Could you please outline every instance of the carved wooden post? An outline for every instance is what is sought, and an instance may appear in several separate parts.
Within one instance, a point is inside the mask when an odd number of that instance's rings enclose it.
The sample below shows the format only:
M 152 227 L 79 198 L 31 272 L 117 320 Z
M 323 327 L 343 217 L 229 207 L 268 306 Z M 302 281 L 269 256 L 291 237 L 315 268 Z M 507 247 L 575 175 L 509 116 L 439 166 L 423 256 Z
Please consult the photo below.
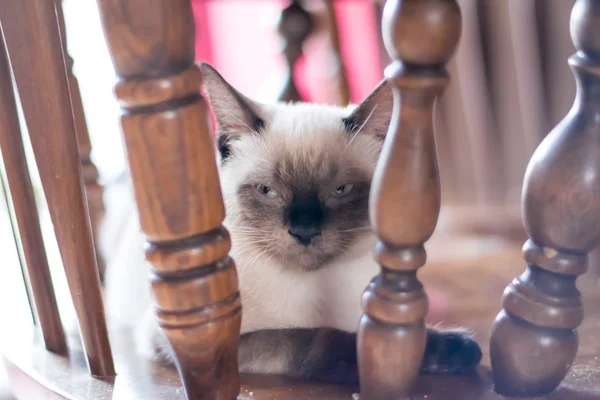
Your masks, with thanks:
M 314 22 L 310 13 L 303 8 L 300 0 L 292 0 L 289 6 L 282 10 L 278 23 L 278 31 L 283 39 L 283 47 L 282 51 L 285 58 L 287 69 L 286 79 L 277 100 L 284 102 L 295 102 L 301 100 L 294 80 L 295 72 L 294 73 L 295 66 L 302 54 L 302 48 L 305 41 L 312 33 Z
M 527 270 L 508 286 L 503 297 L 503 309 L 497 317 L 492 330 L 490 352 L 496 390 L 502 394 L 532 396 L 549 392 L 555 389 L 566 375 L 576 355 L 578 344 L 576 329 L 583 320 L 583 311 L 579 292 L 575 286 L 576 277 L 587 270 L 588 254 L 600 241 L 600 144 L 598 140 L 600 133 L 600 23 L 600 0 L 578 0 L 573 7 L 570 27 L 572 39 L 578 52 L 569 59 L 577 81 L 577 96 L 570 112 L 543 141 L 532 156 L 525 177 L 522 201 L 524 223 L 529 239 L 523 248 L 523 256 L 528 265 Z
M 102 186 L 98 182 L 99 175 L 97 169 L 90 157 L 92 149 L 80 92 L 78 81 L 73 72 L 73 60 L 67 51 L 66 34 L 66 30 L 62 4 L 62 0 L 56 0 L 56 12 L 62 39 L 64 57 L 69 85 L 70 94 L 79 152 L 79 156 L 80 160 L 92 230 L 96 247 L 98 250 L 97 240 L 99 227 L 105 212 Z M 105 265 L 99 251 L 96 251 L 97 262 L 101 281 L 103 281 L 105 269 Z
M 385 70 L 386 77 L 393 86 L 395 109 L 379 163 L 376 170 L 371 193 L 370 216 L 374 231 L 379 239 L 374 255 L 382 267 L 381 272 L 364 291 L 363 300 L 364 314 L 360 322 L 358 340 L 361 398 L 365 400 L 398 399 L 408 397 L 411 386 L 419 371 L 425 349 L 426 335 L 424 320 L 428 306 L 427 297 L 416 275 L 417 269 L 426 263 L 426 253 L 423 245 L 434 231 L 440 208 L 440 187 L 433 131 L 433 107 L 436 99 L 448 82 L 448 76 L 444 68 L 457 46 L 461 30 L 461 13 L 455 0 L 389 0 L 383 12 L 382 30 L 387 50 L 394 62 Z
M 194 44 L 195 32 L 190 0 L 147 1 L 143 0 L 99 0 L 101 18 L 112 60 L 119 78 L 115 91 L 122 108 L 121 122 L 142 230 L 147 237 L 146 257 L 153 267 L 151 282 L 159 323 L 174 350 L 178 367 L 189 399 L 234 400 L 240 389 L 237 359 L 241 319 L 241 307 L 235 264 L 228 256 L 230 237 L 222 225 L 224 209 L 218 176 L 214 142 L 209 122 L 206 102 L 199 92 L 202 76 L 194 61 Z

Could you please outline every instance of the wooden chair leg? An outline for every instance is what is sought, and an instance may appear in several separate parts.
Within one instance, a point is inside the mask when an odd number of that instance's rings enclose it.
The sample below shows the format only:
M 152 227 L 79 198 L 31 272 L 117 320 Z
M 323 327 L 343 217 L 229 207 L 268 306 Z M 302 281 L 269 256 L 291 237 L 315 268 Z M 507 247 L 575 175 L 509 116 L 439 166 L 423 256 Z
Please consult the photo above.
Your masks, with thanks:
M 578 344 L 576 329 L 584 319 L 580 294 L 576 287 L 576 278 L 587 270 L 588 253 L 600 243 L 600 146 L 598 139 L 600 127 L 600 50 L 600 0 L 577 0 L 572 10 L 570 31 L 574 45 L 578 51 L 569 61 L 577 82 L 577 96 L 570 112 L 541 143 L 530 160 L 525 177 L 523 199 L 524 224 L 529 237 L 523 249 L 523 257 L 527 263 L 527 270 L 508 286 L 503 297 L 503 309 L 497 317 L 492 328 L 490 352 L 495 387 L 498 392 L 508 395 L 532 396 L 547 393 L 555 389 L 567 374 L 576 355 Z
M 146 257 L 153 267 L 151 282 L 158 320 L 174 351 L 177 365 L 189 399 L 232 400 L 238 395 L 240 387 L 237 360 L 241 321 L 241 304 L 234 261 L 228 257 L 231 237 L 223 227 L 224 209 L 218 176 L 214 142 L 209 122 L 206 102 L 199 92 L 202 76 L 194 61 L 194 44 L 195 32 L 190 0 L 147 1 L 143 0 L 99 0 L 100 14 L 111 57 L 120 81 L 114 90 L 122 108 L 121 122 L 142 230 L 148 239 Z
M 32 184 L 27 165 L 22 135 L 19 122 L 10 68 L 3 39 L 0 43 L 0 146 L 4 163 L 18 227 L 26 263 L 26 268 L 45 345 L 48 350 L 60 354 L 65 354 L 67 350 L 66 340 L 60 318 L 46 254 Z
M 363 295 L 364 314 L 360 322 L 358 340 L 361 400 L 379 400 L 407 398 L 412 384 L 418 373 L 423 358 L 426 340 L 424 320 L 428 305 L 427 297 L 416 275 L 417 269 L 425 264 L 426 254 L 423 245 L 433 233 L 440 210 L 440 187 L 433 130 L 433 107 L 436 99 L 448 82 L 448 75 L 444 68 L 457 46 L 461 30 L 461 13 L 455 0 L 389 0 L 385 6 L 382 27 L 388 52 L 394 60 L 384 73 L 393 86 L 395 110 L 373 181 L 370 209 L 372 226 L 379 240 L 374 254 L 381 266 L 381 272 L 371 283 Z
M 71 101 L 79 151 L 79 155 L 84 182 L 86 197 L 92 230 L 94 237 L 99 274 L 101 281 L 104 281 L 105 265 L 98 249 L 97 239 L 99 234 L 99 229 L 102 219 L 105 214 L 105 209 L 103 195 L 103 188 L 98 182 L 99 176 L 98 171 L 90 157 L 92 149 L 82 101 L 78 81 L 73 72 L 73 67 L 74 61 L 67 51 L 66 34 L 66 29 L 62 4 L 62 0 L 56 0 L 56 13 L 58 20 L 62 40 L 64 56 L 69 85 Z
M 114 376 L 114 366 L 108 337 L 94 249 L 81 174 L 76 135 L 59 30 L 53 1 L 41 0 L 24 0 L 24 1 L 0 3 L 0 20 L 34 153 L 59 247 L 91 372 L 95 376 Z

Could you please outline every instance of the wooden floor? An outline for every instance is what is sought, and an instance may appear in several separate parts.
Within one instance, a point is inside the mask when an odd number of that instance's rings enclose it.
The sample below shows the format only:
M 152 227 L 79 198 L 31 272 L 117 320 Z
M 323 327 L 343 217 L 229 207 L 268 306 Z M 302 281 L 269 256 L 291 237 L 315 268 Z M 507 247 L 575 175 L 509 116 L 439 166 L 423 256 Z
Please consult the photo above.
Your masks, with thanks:
M 520 245 L 510 245 L 503 249 L 489 250 L 487 254 L 470 257 L 454 243 L 448 243 L 448 252 L 455 248 L 455 257 L 445 257 L 443 261 L 433 253 L 430 264 L 419 273 L 424 283 L 446 288 L 449 300 L 441 325 L 451 327 L 464 326 L 472 329 L 485 354 L 481 368 L 471 377 L 424 376 L 420 378 L 411 399 L 436 400 L 496 400 L 505 399 L 492 391 L 487 347 L 490 325 L 500 306 L 500 296 L 507 283 L 525 268 L 520 255 Z M 11 344 L 5 351 L 8 371 L 19 399 L 61 398 L 48 396 L 48 392 L 62 393 L 64 398 L 92 400 L 125 399 L 186 399 L 177 374 L 172 368 L 146 363 L 133 354 L 131 338 L 126 332 L 113 332 L 112 340 L 119 376 L 110 383 L 88 377 L 82 351 L 76 347 L 69 359 L 56 356 L 43 350 L 36 335 Z M 578 284 L 585 297 L 586 318 L 580 329 L 580 347 L 578 356 L 564 384 L 555 392 L 543 399 L 580 400 L 600 399 L 600 292 L 594 279 L 583 276 Z M 312 400 L 323 399 L 331 400 L 356 398 L 357 388 L 331 386 L 292 381 L 275 377 L 244 376 L 241 399 L 279 400 L 298 399 Z M 37 344 L 32 348 L 31 341 Z

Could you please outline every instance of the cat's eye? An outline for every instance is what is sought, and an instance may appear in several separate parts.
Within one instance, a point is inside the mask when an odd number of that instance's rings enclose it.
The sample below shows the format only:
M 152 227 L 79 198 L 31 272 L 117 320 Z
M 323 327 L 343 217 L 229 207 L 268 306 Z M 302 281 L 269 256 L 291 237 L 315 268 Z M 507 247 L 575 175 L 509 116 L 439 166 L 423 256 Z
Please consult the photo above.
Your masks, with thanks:
M 334 196 L 343 196 L 347 194 L 354 188 L 354 184 L 346 184 L 344 185 L 340 185 L 334 188 L 332 192 L 333 197 Z
M 280 195 L 279 194 L 276 190 L 271 187 L 264 185 L 258 185 L 258 188 L 259 192 L 268 197 L 273 198 L 274 198 Z

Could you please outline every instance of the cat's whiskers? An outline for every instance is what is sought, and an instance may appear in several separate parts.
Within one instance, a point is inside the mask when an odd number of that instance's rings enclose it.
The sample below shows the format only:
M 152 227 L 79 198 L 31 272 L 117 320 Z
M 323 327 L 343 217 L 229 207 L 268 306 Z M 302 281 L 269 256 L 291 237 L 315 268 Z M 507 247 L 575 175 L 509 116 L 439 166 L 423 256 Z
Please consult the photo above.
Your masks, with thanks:
M 244 262 L 243 264 L 244 265 L 238 266 L 238 275 L 240 278 L 240 280 L 243 276 L 245 271 L 248 267 L 250 264 L 249 260 L 248 262 Z M 260 249 L 257 249 L 252 253 L 251 253 L 250 257 L 253 257 L 254 255 L 264 250 Z
M 372 228 L 369 226 L 365 226 L 367 227 L 361 227 L 351 228 L 343 230 L 337 231 L 340 233 L 360 232 L 365 232 L 372 231 Z
M 254 239 L 256 240 L 251 240 L 242 244 L 243 245 L 237 246 L 236 246 L 232 249 L 232 253 L 236 253 L 238 254 L 242 252 L 244 250 L 250 247 L 256 246 L 260 248 L 261 247 L 263 247 L 260 245 L 268 244 L 268 243 L 260 239 Z
M 276 253 L 275 252 L 271 252 L 273 253 L 265 260 L 265 264 L 269 264 L 268 263 L 273 257 Z
M 256 252 L 252 253 L 251 257 L 254 256 L 250 261 L 246 263 L 238 273 L 241 279 L 242 276 L 243 277 L 244 272 L 248 269 L 252 270 L 252 268 L 256 262 L 258 260 L 271 249 L 271 245 L 269 245 L 261 251 L 255 256 Z
M 259 132 L 251 127 L 242 120 L 238 118 L 233 115 L 229 115 L 229 117 L 233 119 L 236 122 L 240 123 L 247 128 L 250 132 L 258 135 L 259 133 Z

